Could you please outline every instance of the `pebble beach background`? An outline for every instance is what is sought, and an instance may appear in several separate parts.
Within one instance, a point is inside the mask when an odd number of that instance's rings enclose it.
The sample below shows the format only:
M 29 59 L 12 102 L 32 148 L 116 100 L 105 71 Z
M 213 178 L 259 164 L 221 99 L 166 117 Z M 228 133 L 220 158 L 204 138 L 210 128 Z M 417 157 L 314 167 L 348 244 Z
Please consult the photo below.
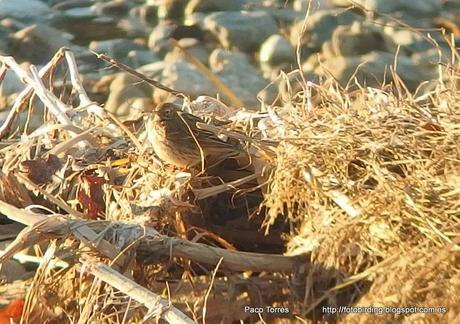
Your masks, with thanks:
M 76 54 L 78 67 L 86 86 L 96 100 L 118 116 L 135 117 L 138 113 L 165 99 L 165 92 L 140 84 L 136 84 L 136 80 L 116 69 L 107 69 L 107 63 L 97 59 L 92 52 L 104 53 L 142 72 L 167 86 L 193 97 L 201 95 L 217 96 L 217 89 L 168 39 L 173 38 L 188 52 L 205 65 L 238 96 L 249 109 L 258 109 L 261 100 L 269 104 L 273 102 L 277 92 L 276 84 L 280 71 L 287 73 L 300 67 L 308 81 L 331 76 L 345 86 L 353 75 L 363 84 L 375 86 L 390 78 L 388 67 L 394 63 L 397 51 L 397 72 L 412 92 L 423 82 L 438 79 L 439 50 L 445 50 L 445 58 L 449 59 L 449 48 L 443 30 L 456 36 L 460 35 L 458 28 L 460 7 L 460 1 L 423 0 L 417 1 L 387 0 L 373 1 L 359 0 L 352 4 L 346 0 L 314 1 L 309 5 L 309 1 L 255 0 L 220 1 L 216 0 L 150 0 L 126 1 L 122 0 L 102 1 L 76 0 L 59 1 L 23 0 L 14 1 L 0 0 L 0 55 L 10 55 L 23 64 L 44 65 L 62 45 L 69 48 Z M 7 108 L 24 86 L 13 73 L 9 72 L 0 88 L 0 123 L 5 117 Z M 429 83 L 423 87 L 429 89 Z

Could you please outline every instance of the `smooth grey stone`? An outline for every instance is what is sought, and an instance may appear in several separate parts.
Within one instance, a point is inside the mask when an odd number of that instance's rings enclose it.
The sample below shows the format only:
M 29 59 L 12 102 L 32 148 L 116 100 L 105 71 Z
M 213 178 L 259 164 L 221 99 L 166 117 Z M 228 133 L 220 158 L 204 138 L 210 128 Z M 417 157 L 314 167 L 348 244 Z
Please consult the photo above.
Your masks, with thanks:
M 381 13 L 388 13 L 392 14 L 397 11 L 401 11 L 407 13 L 416 17 L 425 16 L 436 16 L 440 11 L 442 2 L 438 0 L 412 0 L 408 1 L 400 0 L 355 0 L 357 4 L 361 5 L 366 9 Z M 350 5 L 350 1 L 346 0 L 331 0 L 331 4 L 345 7 Z
M 240 52 L 232 52 L 221 49 L 215 49 L 210 56 L 210 63 L 211 69 L 227 86 L 231 88 L 240 99 L 249 107 L 246 108 L 257 108 L 261 105 L 257 99 L 257 95 L 269 82 L 268 80 L 264 79 L 259 70 L 250 63 L 247 54 Z
M 130 107 L 136 102 L 137 104 L 136 109 L 141 109 L 145 103 L 151 102 L 151 96 L 153 89 L 147 84 L 141 82 L 138 78 L 125 73 L 119 73 L 111 83 L 110 86 L 108 98 L 104 108 L 118 116 L 125 116 L 130 115 Z
M 391 72 L 390 68 L 395 62 L 394 54 L 386 52 L 372 52 L 361 56 L 347 57 L 332 57 L 326 60 L 314 70 L 316 74 L 326 76 L 331 75 L 336 79 L 344 86 L 349 82 L 350 77 L 354 76 L 363 85 L 381 87 L 382 82 L 391 80 Z M 409 90 L 415 90 L 420 83 L 424 81 L 428 81 L 437 78 L 437 73 L 436 68 L 428 67 L 423 68 L 415 62 L 409 58 L 404 56 L 399 56 L 397 60 L 397 73 L 405 83 Z
M 0 19 L 7 18 L 11 18 L 24 21 L 26 19 L 40 20 L 44 20 L 55 12 L 48 6 L 48 5 L 41 1 L 37 0 L 0 0 Z
M 314 13 L 308 18 L 308 23 L 303 31 L 304 25 L 303 21 L 298 22 L 291 28 L 290 39 L 292 45 L 296 47 L 300 39 L 300 44 L 305 56 L 309 56 L 311 53 L 318 52 L 321 48 L 324 42 L 330 39 L 334 30 L 340 25 L 348 25 L 355 21 L 363 20 L 361 17 L 349 11 L 333 9 L 334 10 L 321 10 Z
M 216 12 L 205 17 L 203 24 L 203 28 L 209 31 L 215 35 L 223 46 L 228 49 L 234 48 L 244 52 L 256 51 L 262 43 L 270 36 L 278 32 L 278 27 L 274 18 L 266 12 L 260 11 L 244 12 Z
M 123 39 L 115 39 L 99 41 L 92 41 L 89 45 L 89 49 L 95 52 L 100 53 L 104 53 L 114 58 L 119 59 L 125 59 L 129 52 L 135 50 L 146 50 L 143 46 L 137 44 L 131 40 L 127 39 Z
M 243 0 L 233 0 L 229 1 L 215 0 L 190 0 L 187 5 L 185 9 L 185 15 L 189 15 L 198 12 L 206 12 L 229 11 L 237 11 L 242 10 L 244 5 L 247 2 Z
M 276 34 L 269 37 L 262 45 L 260 49 L 259 58 L 260 62 L 268 63 L 274 65 L 286 62 L 291 62 L 295 61 L 295 50 L 288 40 L 280 35 Z

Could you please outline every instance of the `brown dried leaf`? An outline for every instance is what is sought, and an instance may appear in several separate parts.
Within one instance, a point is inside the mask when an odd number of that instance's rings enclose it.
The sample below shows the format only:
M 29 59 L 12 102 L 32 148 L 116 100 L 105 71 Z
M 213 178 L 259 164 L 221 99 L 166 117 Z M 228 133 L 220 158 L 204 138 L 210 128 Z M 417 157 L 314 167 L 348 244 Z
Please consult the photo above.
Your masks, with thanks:
M 61 160 L 56 155 L 50 154 L 45 158 L 38 158 L 34 160 L 29 160 L 23 161 L 20 165 L 20 171 L 24 173 L 27 178 L 36 184 L 42 184 L 46 183 L 50 181 L 53 174 L 55 174 L 58 170 L 62 168 L 63 164 Z
M 77 198 L 83 208 L 84 212 L 89 219 L 96 219 L 104 215 L 105 211 L 105 205 L 103 188 L 102 187 L 105 182 L 105 178 L 92 175 L 83 175 L 80 177 L 81 181 L 81 185 L 79 189 L 77 194 Z

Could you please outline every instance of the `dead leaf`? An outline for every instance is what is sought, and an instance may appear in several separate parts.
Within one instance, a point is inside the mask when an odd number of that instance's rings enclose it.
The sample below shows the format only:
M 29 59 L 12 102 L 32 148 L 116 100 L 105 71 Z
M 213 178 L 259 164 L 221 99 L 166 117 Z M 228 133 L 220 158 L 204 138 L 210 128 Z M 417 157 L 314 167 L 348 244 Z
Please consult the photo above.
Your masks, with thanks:
M 20 171 L 24 173 L 27 178 L 36 184 L 42 184 L 46 183 L 50 181 L 53 174 L 55 174 L 58 170 L 62 168 L 63 164 L 61 160 L 56 155 L 51 154 L 50 153 L 46 159 L 40 158 L 33 160 L 27 160 L 22 162 L 20 166 Z
M 80 178 L 81 184 L 77 194 L 77 198 L 83 208 L 84 212 L 88 219 L 96 219 L 102 217 L 105 213 L 105 209 L 104 192 L 102 186 L 106 182 L 104 178 L 92 175 L 82 175 Z

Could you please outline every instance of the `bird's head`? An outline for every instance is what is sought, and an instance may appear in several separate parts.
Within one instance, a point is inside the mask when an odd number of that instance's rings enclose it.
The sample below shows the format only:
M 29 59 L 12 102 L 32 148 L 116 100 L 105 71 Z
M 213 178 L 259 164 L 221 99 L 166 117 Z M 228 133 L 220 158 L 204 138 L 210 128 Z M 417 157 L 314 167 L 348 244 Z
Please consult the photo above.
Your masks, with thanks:
M 161 121 L 169 120 L 175 118 L 180 109 L 178 106 L 172 103 L 164 103 L 160 105 L 153 112 L 155 121 L 156 120 Z

